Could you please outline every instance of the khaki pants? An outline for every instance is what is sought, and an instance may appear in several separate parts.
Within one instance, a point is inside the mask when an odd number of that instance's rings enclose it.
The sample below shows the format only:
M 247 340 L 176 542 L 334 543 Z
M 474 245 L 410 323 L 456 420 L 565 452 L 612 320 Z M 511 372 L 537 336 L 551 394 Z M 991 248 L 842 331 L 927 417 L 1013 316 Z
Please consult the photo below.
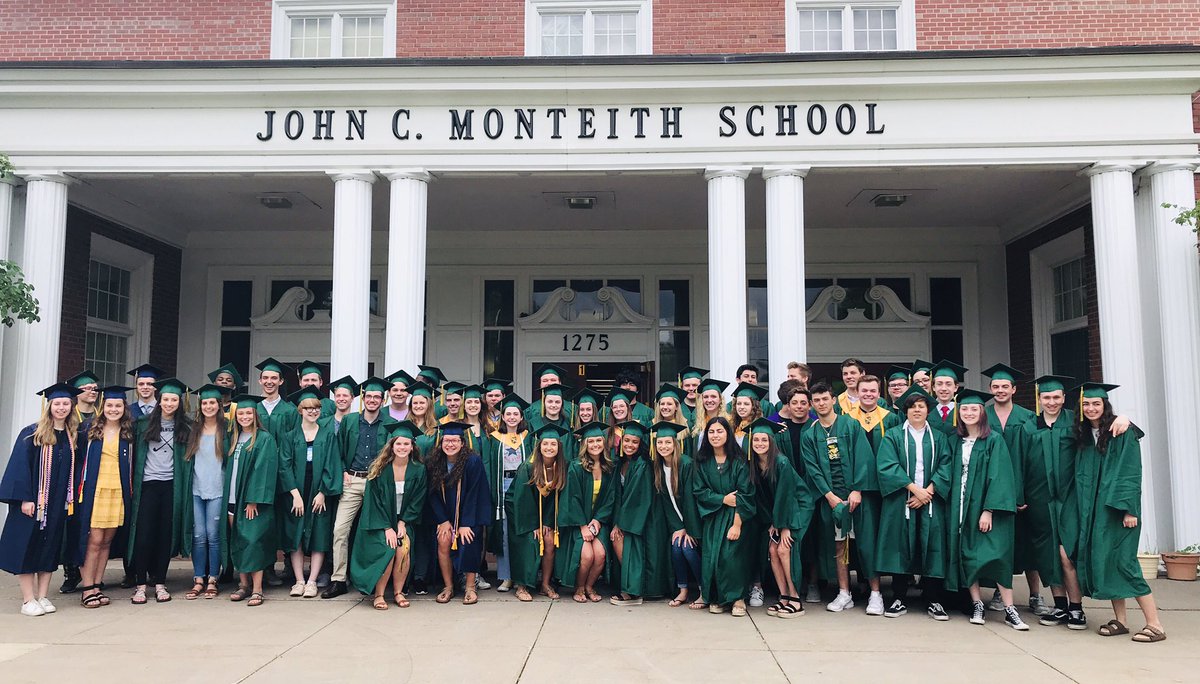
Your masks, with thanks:
M 362 504 L 366 478 L 351 476 L 339 499 L 333 532 L 333 570 L 331 576 L 331 581 L 346 581 L 349 551 L 348 544 L 351 530 Z

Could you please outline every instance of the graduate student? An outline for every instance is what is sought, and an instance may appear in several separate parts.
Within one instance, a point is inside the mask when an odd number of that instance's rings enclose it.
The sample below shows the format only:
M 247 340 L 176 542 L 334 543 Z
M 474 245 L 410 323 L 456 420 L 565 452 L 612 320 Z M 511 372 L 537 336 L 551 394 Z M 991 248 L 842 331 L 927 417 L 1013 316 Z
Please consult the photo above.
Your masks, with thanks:
M 440 437 L 427 462 L 429 489 L 424 516 L 436 529 L 437 559 L 444 586 L 436 598 L 438 603 L 448 603 L 455 595 L 455 574 L 464 575 L 464 605 L 474 605 L 478 600 L 475 582 L 482 556 L 482 533 L 494 515 L 486 476 L 480 456 L 466 448 L 463 423 L 443 424 L 439 430 Z
M 435 390 L 429 385 L 423 382 L 418 382 L 408 386 L 409 408 L 407 419 L 412 420 L 422 432 L 423 436 L 431 436 L 436 434 L 440 423 L 436 415 L 435 396 Z M 422 439 L 420 446 L 424 453 L 432 447 L 432 440 L 428 441 Z
M 150 414 L 157 402 L 155 388 L 155 383 L 166 374 L 160 369 L 147 363 L 130 370 L 126 374 L 134 378 L 135 383 L 134 390 L 136 399 L 129 406 L 130 413 L 132 421 Z
M 603 573 L 609 557 L 608 536 L 611 526 L 616 485 L 613 476 L 613 464 L 608 455 L 606 429 L 603 423 L 593 421 L 583 425 L 574 432 L 580 445 L 577 456 L 568 463 L 564 488 L 562 494 L 562 511 L 559 522 L 563 530 L 556 558 L 556 574 L 563 585 L 574 587 L 573 600 L 578 603 L 599 602 L 603 599 L 595 585 Z
M 340 464 L 334 465 L 342 471 L 334 480 L 331 492 L 338 497 L 333 526 L 332 546 L 333 568 L 328 587 L 320 594 L 323 599 L 335 598 L 347 592 L 348 553 L 350 532 L 361 505 L 368 470 L 386 441 L 381 412 L 384 394 L 392 384 L 385 380 L 373 377 L 364 381 L 360 387 L 362 408 L 359 413 L 347 415 L 338 433 Z M 415 392 L 415 387 L 409 387 L 410 391 Z
M 486 378 L 483 383 L 484 391 L 484 415 L 486 423 L 486 432 L 490 433 L 498 428 L 501 418 L 500 402 L 511 390 L 511 381 L 494 378 Z
M 606 403 L 604 397 L 589 388 L 585 387 L 574 394 L 571 399 L 575 407 L 575 412 L 573 424 L 576 428 L 591 422 L 597 422 L 608 423 L 605 411 Z
M 326 378 L 325 373 L 320 364 L 314 361 L 306 360 L 296 366 L 299 388 L 313 388 L 316 392 L 316 397 L 321 404 L 321 413 L 320 418 L 325 418 L 334 414 L 336 407 L 335 403 L 328 397 L 324 387 Z M 289 397 L 289 401 L 295 405 L 296 400 Z
M 804 609 L 797 587 L 804 586 L 801 556 L 801 542 L 809 525 L 813 509 L 813 496 L 810 488 L 778 449 L 778 435 L 786 428 L 761 417 L 750 426 L 749 434 L 750 460 L 750 479 L 755 491 L 757 526 L 766 528 L 767 553 L 772 573 L 779 591 L 779 601 L 768 609 L 768 614 L 787 619 L 805 614 Z
M 460 412 L 460 421 L 470 425 L 468 436 L 473 448 L 477 453 L 481 453 L 481 440 L 488 435 L 487 422 L 484 412 L 484 398 L 485 390 L 481 385 L 471 384 L 463 387 L 461 391 L 463 400 Z
M 498 403 L 501 410 L 501 424 L 484 440 L 481 455 L 488 483 L 489 497 L 494 504 L 487 534 L 487 549 L 495 555 L 497 563 L 497 578 L 500 582 L 497 591 L 504 592 L 510 591 L 513 585 L 509 534 L 504 504 L 507 493 L 515 480 L 518 468 L 532 456 L 532 448 L 529 427 L 524 417 L 525 410 L 529 405 L 517 394 L 508 394 Z
M 678 378 L 678 385 L 685 393 L 681 408 L 690 425 L 698 403 L 698 389 L 704 377 L 708 374 L 709 370 L 693 366 L 687 366 L 680 370 Z
M 399 370 L 383 378 L 390 384 L 387 389 L 388 403 L 388 417 L 394 421 L 402 421 L 408 419 L 409 405 L 408 407 L 409 395 L 408 388 L 418 381 L 403 370 Z
M 359 384 L 350 376 L 344 376 L 329 383 L 329 390 L 333 397 L 334 411 L 329 420 L 332 425 L 335 434 L 339 434 L 343 420 L 353 412 L 354 398 L 359 394 Z
M 779 412 L 779 423 L 786 428 L 779 436 L 778 440 L 782 454 L 789 460 L 797 472 L 804 476 L 805 470 L 800 449 L 802 435 L 813 424 L 810 419 L 811 393 L 807 388 L 795 381 L 786 381 L 778 393 L 783 406 Z
M 837 409 L 839 413 L 850 416 L 857 419 L 859 410 L 858 382 L 866 373 L 866 367 L 861 360 L 854 358 L 846 358 L 841 365 L 841 373 L 843 382 L 846 388 L 837 398 Z
M 854 607 L 849 578 L 852 540 L 860 579 L 865 578 L 870 586 L 867 612 L 870 616 L 883 614 L 883 599 L 880 593 L 876 554 L 877 533 L 880 517 L 880 485 L 874 452 L 857 420 L 835 412 L 836 401 L 830 386 L 824 382 L 817 382 L 809 389 L 817 419 L 801 438 L 801 453 L 806 473 L 818 502 L 811 525 L 817 538 L 818 577 L 827 581 L 837 581 L 839 593 L 825 608 L 831 612 L 840 612 Z
M 452 420 L 457 420 L 461 421 L 463 417 L 463 407 L 464 397 L 463 392 L 467 385 L 463 383 L 455 381 L 450 381 L 443 384 L 442 400 L 442 404 L 445 408 L 445 414 L 439 417 L 439 422 L 448 422 Z
M 544 416 L 546 412 L 543 395 L 544 390 L 552 386 L 561 386 L 563 381 L 567 376 L 567 372 L 555 364 L 545 364 L 538 370 L 538 389 L 533 393 L 537 398 L 525 411 L 526 421 L 535 428 L 540 426 L 540 417 Z M 564 403 L 558 410 L 565 415 L 569 425 L 574 418 L 574 407 L 569 403 Z M 561 391 L 557 394 L 560 397 L 564 396 Z
M 76 552 L 82 575 L 81 600 L 85 609 L 109 605 L 110 600 L 99 588 L 111 552 L 121 556 L 124 551 L 124 535 L 131 507 L 131 456 L 133 437 L 133 424 L 125 399 L 129 387 L 111 386 L 100 389 L 101 407 L 95 418 L 81 430 L 85 440 L 80 487 L 81 491 L 76 512 L 80 521 Z
M 633 393 L 619 387 L 614 387 L 607 399 L 605 407 L 610 427 L 634 420 L 632 416 L 632 409 Z M 636 421 L 645 425 L 642 421 Z
M 742 384 L 757 385 L 759 372 L 757 366 L 751 363 L 747 363 L 738 367 L 735 378 L 737 383 Z M 774 406 L 766 397 L 767 393 L 765 392 L 759 406 L 762 415 L 767 415 L 774 411 Z M 731 399 L 726 405 L 726 410 L 729 416 L 734 416 L 734 401 Z
M 444 386 L 449 380 L 438 367 L 423 365 L 418 365 L 418 371 L 417 380 L 426 384 L 432 389 L 435 400 L 432 409 L 435 419 L 439 420 L 447 415 L 448 411 L 445 403 Z
M 168 378 L 154 383 L 160 399 L 150 413 L 136 421 L 133 453 L 131 511 L 127 546 L 132 557 L 135 585 L 131 603 L 138 605 L 147 603 L 147 583 L 153 583 L 155 601 L 160 603 L 170 601 L 171 595 L 166 588 L 166 574 L 170 559 L 188 551 L 190 545 L 185 546 L 184 540 L 190 538 L 190 529 L 185 531 L 175 524 L 176 501 L 185 499 L 189 493 L 181 488 L 188 480 L 180 474 L 185 468 L 184 456 L 192 424 L 184 411 L 184 399 L 191 390 L 177 378 Z
M 539 587 L 538 593 L 556 601 L 560 596 L 554 588 L 554 562 L 560 543 L 560 526 L 563 498 L 567 475 L 565 429 L 549 422 L 533 433 L 533 455 L 518 466 L 513 483 L 505 494 L 511 569 L 516 598 L 523 602 L 533 601 L 529 588 Z
M 612 575 L 609 582 L 620 590 L 610 598 L 610 603 L 618 606 L 641 605 L 646 597 L 664 596 L 671 591 L 670 563 L 665 526 L 658 509 L 659 501 L 655 495 L 648 453 L 649 432 L 646 427 L 634 421 L 628 421 L 618 426 L 621 435 L 618 447 L 619 458 L 616 467 L 617 488 L 610 539 L 619 570 L 619 576 Z
M 230 600 L 236 602 L 248 599 L 247 606 L 259 606 L 264 602 L 263 583 L 265 570 L 274 564 L 278 544 L 276 516 L 285 512 L 275 512 L 279 464 L 278 447 L 274 438 L 260 422 L 259 396 L 242 394 L 234 397 L 231 402 L 234 412 L 233 438 L 225 474 L 224 495 L 227 509 L 229 550 L 234 572 L 238 573 L 238 587 L 230 595 Z
M 75 541 L 78 537 L 78 519 L 74 516 L 68 516 L 63 537 L 66 542 L 59 555 L 59 559 L 63 567 L 63 580 L 58 593 L 67 594 L 76 592 L 81 579 L 80 570 L 76 563 L 74 548 Z M 75 398 L 75 411 L 78 424 L 82 425 L 93 418 L 97 410 L 100 380 L 92 373 L 86 370 L 69 379 L 66 383 L 81 391 Z
M 317 579 L 327 554 L 331 552 L 337 493 L 343 476 L 343 465 L 339 439 L 332 421 L 319 422 L 324 409 L 319 385 L 308 385 L 289 396 L 289 401 L 297 405 L 301 416 L 300 426 L 287 434 L 279 447 L 279 497 L 277 508 L 282 512 L 286 507 L 290 512 L 279 516 L 282 549 L 288 556 L 295 581 L 289 592 L 292 597 L 312 598 L 318 596 Z M 305 582 L 304 555 L 311 555 L 310 571 Z
M 883 614 L 887 617 L 899 617 L 907 613 L 906 599 L 909 577 L 921 574 L 928 600 L 927 614 L 936 621 L 946 621 L 950 618 L 942 603 L 946 563 L 947 511 L 951 466 L 951 448 L 947 438 L 931 426 L 929 412 L 936 402 L 918 386 L 910 389 L 902 403 L 904 423 L 884 436 L 877 454 L 879 488 L 883 498 L 879 520 L 877 568 L 879 572 L 892 574 L 893 599 Z
M 693 492 L 700 517 L 702 560 L 700 594 L 708 600 L 710 613 L 718 614 L 730 610 L 733 617 L 744 617 L 746 613 L 746 595 L 758 546 L 756 540 L 742 533 L 756 513 L 756 496 L 745 454 L 733 437 L 733 431 L 728 421 L 720 416 L 709 420 L 706 426 L 704 440 L 697 451 L 693 477 Z
M 763 416 L 762 404 L 767 396 L 767 390 L 757 385 L 743 382 L 736 387 L 733 393 L 732 406 L 732 414 L 730 421 L 733 431 L 733 436 L 744 452 L 748 446 L 744 441 L 751 424 Z
M 965 376 L 967 369 L 951 361 L 943 360 L 931 368 L 930 372 L 931 382 L 936 403 L 929 416 L 928 421 L 936 430 L 947 436 L 951 436 L 955 431 L 957 421 L 955 397 Z
M 227 363 L 207 374 L 210 383 L 230 390 L 230 395 L 226 398 L 231 399 L 234 393 L 245 385 L 245 382 L 234 364 Z
M 919 385 L 927 394 L 933 395 L 931 370 L 935 364 L 932 362 L 919 359 L 915 359 L 911 367 L 911 384 Z
M 660 498 L 660 510 L 665 517 L 667 531 L 670 535 L 671 563 L 678 592 L 667 604 L 671 607 L 677 607 L 688 602 L 689 577 L 700 587 L 702 581 L 700 540 L 702 528 L 693 490 L 693 461 L 683 453 L 686 440 L 687 426 L 671 421 L 659 421 L 651 427 L 650 441 L 651 449 L 651 467 L 656 495 Z M 689 605 L 689 609 L 698 610 L 708 607 L 701 594 Z
M 259 415 L 259 422 L 272 436 L 277 443 L 281 442 L 287 433 L 295 428 L 299 421 L 295 405 L 287 401 L 283 396 L 285 379 L 284 375 L 285 371 L 291 371 L 291 367 L 272 358 L 268 358 L 255 366 L 260 371 L 259 382 L 263 392 L 262 398 L 256 405 Z
M 548 423 L 554 424 L 561 428 L 569 430 L 571 426 L 572 414 L 567 411 L 567 403 L 565 399 L 570 389 L 558 383 L 544 386 L 540 391 L 541 412 L 530 416 L 529 411 L 526 412 L 527 418 L 532 429 L 536 430 Z
M 887 410 L 891 413 L 899 412 L 899 399 L 908 391 L 910 384 L 910 367 L 892 365 L 887 372 L 885 377 L 887 392 L 886 399 L 882 402 Z
M 1012 550 L 1015 537 L 1016 489 L 1007 443 L 1001 434 L 992 430 L 985 412 L 985 404 L 993 395 L 963 388 L 958 395 L 959 421 L 951 452 L 948 487 L 948 527 L 946 589 L 950 591 L 968 590 L 972 603 L 971 624 L 984 625 L 985 609 L 980 590 L 981 583 L 994 584 L 1001 594 L 1005 623 L 1016 631 L 1029 631 L 1014 606 L 1011 585 L 1013 575 Z
M 617 375 L 614 382 L 615 386 L 623 390 L 628 394 L 631 419 L 648 426 L 655 421 L 655 409 L 639 402 L 638 397 L 640 390 L 640 374 L 630 368 L 624 368 Z
M 1167 639 L 1154 598 L 1140 571 L 1136 556 L 1139 542 L 1142 463 L 1139 441 L 1141 431 L 1131 430 L 1114 437 L 1110 431 L 1115 418 L 1108 394 L 1120 386 L 1110 384 L 1089 382 L 1079 388 L 1079 420 L 1076 424 L 1074 441 L 1075 467 L 1074 477 L 1080 529 L 1075 558 L 1081 592 L 1095 599 L 1111 601 L 1115 617 L 1098 629 L 1102 636 L 1128 635 L 1126 599 L 1135 598 L 1147 624 L 1131 638 L 1137 643 L 1154 643 Z
M 223 408 L 223 400 L 231 396 L 231 388 L 207 384 L 196 390 L 199 402 L 186 443 L 182 467 L 175 472 L 182 498 L 175 500 L 175 521 L 181 539 L 190 534 L 190 554 L 193 564 L 193 587 L 184 595 L 187 600 L 216 598 L 219 594 L 218 581 L 227 557 L 226 510 L 224 499 L 224 468 L 229 449 L 229 428 Z
M 99 378 L 94 374 L 86 370 L 68 379 L 66 383 L 81 391 L 75 398 L 75 411 L 80 424 L 94 417 L 97 409 L 98 392 L 100 383 Z
M 699 403 L 693 414 L 691 425 L 690 437 L 692 441 L 693 455 L 702 443 L 706 435 L 707 425 L 712 418 L 722 417 L 729 421 L 730 416 L 726 409 L 723 393 L 728 387 L 729 383 L 711 378 L 706 378 L 699 384 L 697 391 L 699 398 Z
M 21 614 L 34 617 L 56 612 L 56 608 L 47 596 L 52 575 L 57 568 L 68 517 L 74 515 L 76 503 L 76 444 L 79 421 L 74 399 L 82 393 L 74 384 L 58 383 L 40 391 L 44 404 L 37 422 L 22 429 L 16 439 L 0 485 L 0 501 L 9 505 L 0 541 L 0 569 L 17 576 L 22 596 Z
M 373 607 L 377 610 L 387 610 L 384 592 L 390 581 L 394 603 L 402 609 L 410 606 L 403 589 L 410 569 L 413 539 L 411 531 L 421 520 L 427 493 L 427 475 L 416 441 L 421 432 L 412 421 L 390 421 L 385 425 L 389 438 L 369 468 L 349 566 L 349 574 L 354 586 L 362 592 L 373 596 Z
M 867 435 L 873 449 L 877 450 L 883 436 L 886 432 L 886 422 L 891 413 L 880 404 L 881 384 L 880 380 L 877 376 L 866 374 L 858 378 L 856 387 L 858 394 L 857 409 L 855 417 Z

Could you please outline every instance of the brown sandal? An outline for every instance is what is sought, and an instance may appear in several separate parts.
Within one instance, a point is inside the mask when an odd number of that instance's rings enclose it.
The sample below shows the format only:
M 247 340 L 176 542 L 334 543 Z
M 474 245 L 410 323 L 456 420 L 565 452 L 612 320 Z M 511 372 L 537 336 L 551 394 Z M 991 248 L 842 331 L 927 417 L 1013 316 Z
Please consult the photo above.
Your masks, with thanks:
M 522 585 L 519 585 L 514 594 L 517 599 L 522 602 L 532 602 L 533 599 L 527 588 Z
M 1099 627 L 1098 632 L 1101 636 L 1107 637 L 1128 634 L 1129 632 L 1128 628 L 1116 619 L 1112 619 Z
M 374 596 L 372 605 L 375 610 L 384 611 L 388 610 L 388 606 L 385 598 L 381 595 Z
M 1132 637 L 1132 641 L 1139 643 L 1154 643 L 1162 641 L 1166 639 L 1166 635 L 1163 630 L 1147 625 Z
M 464 592 L 464 598 L 462 602 L 463 605 L 475 605 L 478 601 L 476 589 L 467 587 Z
M 558 600 L 560 596 L 553 588 L 547 585 L 539 589 L 539 594 L 548 598 L 552 600 Z
M 250 595 L 248 602 L 247 600 L 247 605 L 253 607 L 259 606 L 263 604 L 265 600 L 263 593 L 255 592 Z
M 203 595 L 205 599 L 212 599 L 219 596 L 219 590 L 216 578 L 209 578 L 205 589 Z
M 577 603 L 585 604 L 589 602 L 586 594 L 583 590 L 577 591 L 573 594 L 573 600 Z
M 410 606 L 410 602 L 408 601 L 403 593 L 395 593 L 394 596 L 394 601 L 398 608 L 407 608 Z
M 204 591 L 204 580 L 200 577 L 193 577 L 193 586 L 185 594 L 185 599 L 190 601 L 198 599 Z
M 594 603 L 598 603 L 602 601 L 603 597 L 597 592 L 593 590 L 589 589 L 587 593 L 589 601 Z
M 454 594 L 453 588 L 447 587 L 442 590 L 436 597 L 436 602 L 442 604 L 446 604 L 453 598 Z
M 229 597 L 232 602 L 239 602 L 245 599 L 251 587 L 239 585 L 237 589 L 230 593 Z

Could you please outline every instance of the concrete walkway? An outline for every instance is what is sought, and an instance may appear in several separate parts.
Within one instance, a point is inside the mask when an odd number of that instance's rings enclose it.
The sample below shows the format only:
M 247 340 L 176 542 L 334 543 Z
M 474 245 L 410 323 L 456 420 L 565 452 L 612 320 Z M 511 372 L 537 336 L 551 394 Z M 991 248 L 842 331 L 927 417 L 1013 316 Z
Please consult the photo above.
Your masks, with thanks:
M 768 616 L 759 608 L 744 620 L 668 607 L 664 601 L 624 609 L 602 604 L 577 605 L 569 598 L 520 605 L 510 593 L 482 592 L 478 606 L 437 605 L 431 597 L 413 597 L 412 608 L 376 611 L 356 593 L 333 600 L 287 598 L 284 588 L 271 590 L 263 607 L 250 608 L 227 599 L 184 601 L 190 566 L 176 561 L 169 576 L 176 598 L 168 604 L 130 605 L 127 590 L 114 589 L 110 607 L 83 610 L 76 596 L 51 595 L 60 612 L 39 618 L 21 617 L 16 579 L 5 574 L 0 583 L 0 677 L 5 682 L 277 682 L 337 681 L 438 682 L 573 682 L 577 681 L 794 682 L 834 676 L 841 682 L 973 681 L 1030 684 L 1037 682 L 1200 682 L 1200 583 L 1153 581 L 1169 640 L 1158 644 L 1135 644 L 1128 637 L 1102 638 L 1093 630 L 1112 616 L 1105 604 L 1088 602 L 1089 632 L 1042 627 L 1028 614 L 1031 631 L 1020 634 L 1003 625 L 998 614 L 989 612 L 987 626 L 973 626 L 957 613 L 948 624 L 933 622 L 919 609 L 897 620 L 866 616 L 859 605 L 851 613 L 828 614 L 821 605 L 811 606 L 805 615 L 788 621 Z M 1140 614 L 1130 601 L 1131 629 L 1142 626 Z M 107 576 L 114 583 L 120 576 L 115 563 Z

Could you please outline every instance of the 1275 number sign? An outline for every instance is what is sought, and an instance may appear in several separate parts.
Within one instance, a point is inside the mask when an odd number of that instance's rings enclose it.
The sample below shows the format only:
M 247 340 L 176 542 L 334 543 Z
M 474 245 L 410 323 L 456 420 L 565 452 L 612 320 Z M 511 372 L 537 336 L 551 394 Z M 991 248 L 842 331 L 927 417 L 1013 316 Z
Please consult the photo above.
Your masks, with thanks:
M 602 334 L 589 333 L 587 334 L 564 334 L 562 337 L 562 351 L 566 352 L 569 351 L 580 352 L 589 351 L 607 351 L 609 348 L 609 334 Z

